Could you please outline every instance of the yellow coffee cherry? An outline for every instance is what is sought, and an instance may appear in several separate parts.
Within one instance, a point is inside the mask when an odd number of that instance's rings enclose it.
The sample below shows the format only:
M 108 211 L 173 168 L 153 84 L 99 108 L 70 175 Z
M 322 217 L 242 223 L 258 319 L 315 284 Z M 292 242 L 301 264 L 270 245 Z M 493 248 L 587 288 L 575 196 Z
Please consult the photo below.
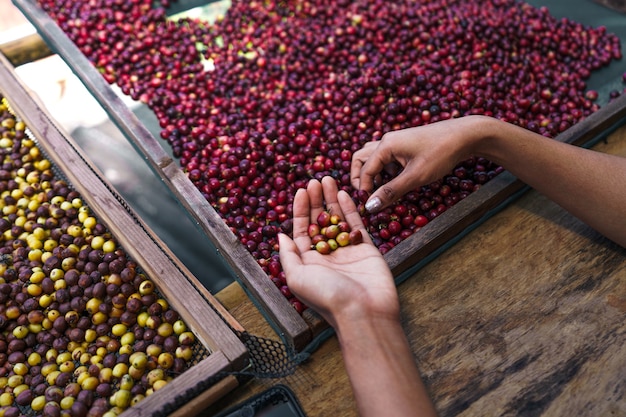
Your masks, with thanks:
M 87 228 L 92 230 L 96 225 L 97 224 L 97 220 L 92 216 L 87 216 L 82 223 L 84 228 Z
M 31 403 L 31 409 L 36 412 L 42 411 L 47 401 L 44 395 L 41 395 L 34 398 Z
M 89 376 L 83 380 L 80 384 L 82 389 L 92 391 L 96 389 L 99 384 L 99 381 L 97 377 L 93 376 Z
M 135 334 L 132 332 L 127 332 L 120 337 L 120 342 L 122 346 L 125 345 L 132 345 L 135 341 Z
M 157 332 L 160 336 L 167 337 L 173 334 L 173 328 L 172 324 L 166 322 L 162 322 L 157 329 Z
M 88 364 L 91 360 L 92 354 L 88 352 L 82 352 L 79 357 L 78 362 L 84 365 Z
M 147 382 L 149 386 L 153 387 L 156 382 L 165 378 L 165 375 L 163 369 L 157 368 L 156 368 L 152 370 L 147 374 Z
M 142 327 L 145 327 L 148 319 L 151 316 L 145 311 L 138 314 L 136 321 L 137 319 L 137 324 Z
M 74 237 L 78 237 L 82 236 L 83 229 L 78 225 L 70 225 L 67 229 L 67 233 L 72 236 Z
M 47 375 L 46 378 L 46 382 L 50 385 L 54 385 L 56 384 L 56 380 L 58 376 L 61 372 L 59 370 L 55 370 Z
M 152 387 L 154 391 L 157 391 L 167 385 L 168 381 L 164 380 L 159 380 L 155 381 Z
M 52 256 L 52 253 L 48 251 L 44 251 L 46 252 L 43 252 L 41 258 L 41 262 L 45 264 L 46 260 Z
M 173 329 L 175 334 L 177 335 L 181 335 L 183 333 L 187 331 L 187 327 L 183 320 L 177 320 L 173 325 Z
M 158 356 L 157 361 L 158 365 L 162 368 L 165 369 L 169 369 L 173 366 L 174 362 L 174 357 L 171 353 L 167 352 L 163 352 Z
M 98 378 L 101 383 L 110 382 L 112 381 L 113 377 L 113 373 L 111 368 L 102 368 L 99 373 Z
M 156 302 L 161 305 L 161 306 L 163 310 L 164 311 L 168 309 L 169 309 L 169 304 L 165 299 L 161 298 L 158 298 Z
M 108 240 L 103 243 L 102 248 L 103 252 L 107 253 L 111 253 L 115 251 L 117 249 L 116 244 L 113 240 Z
M 26 337 L 29 333 L 28 327 L 26 326 L 18 326 L 13 329 L 13 335 L 18 339 L 22 339 Z
M 58 365 L 56 363 L 56 356 L 59 354 L 53 349 L 49 349 L 46 353 L 46 359 L 47 363 L 42 366 L 41 373 L 44 377 L 48 375 L 50 373 L 58 369 Z
M 145 400 L 145 395 L 141 394 L 136 394 L 131 400 L 130 405 L 131 407 L 137 404 L 143 400 L 144 398 Z
M 191 360 L 193 356 L 193 351 L 191 347 L 189 346 L 178 346 L 176 349 L 175 354 L 177 358 L 181 358 L 187 361 Z
M 94 314 L 99 311 L 98 309 L 102 302 L 103 301 L 97 298 L 92 298 L 87 301 L 85 308 L 86 310 L 89 314 Z
M 143 369 L 147 366 L 148 362 L 148 358 L 145 352 L 134 352 L 129 358 L 129 362 L 132 367 L 139 369 Z
M 134 385 L 134 381 L 132 377 L 129 376 L 131 375 L 126 374 L 121 377 L 119 388 L 120 386 L 120 390 L 130 390 L 132 389 Z
M 102 363 L 103 359 L 103 355 L 101 354 L 95 354 L 97 355 L 93 355 L 90 360 L 90 364 L 95 365 L 99 368 L 101 369 L 103 367 Z
M 59 353 L 56 358 L 56 362 L 58 366 L 59 365 L 63 363 L 68 361 L 72 361 L 72 353 L 68 351 L 64 351 L 64 352 Z
M 61 399 L 60 404 L 59 404 L 62 410 L 67 410 L 71 409 L 72 405 L 74 404 L 75 398 L 70 396 L 66 396 Z
M 122 378 L 128 371 L 128 367 L 129 366 L 124 363 L 117 363 L 113 368 L 112 373 L 115 378 Z
M 111 396 L 110 400 L 110 404 L 115 407 L 118 407 L 123 409 L 127 408 L 130 404 L 132 396 L 130 390 L 126 389 L 121 389 Z
M 106 314 L 102 312 L 98 311 L 99 312 L 94 313 L 92 317 L 92 323 L 96 325 L 104 323 L 108 320 L 108 318 Z
M 38 334 L 43 328 L 43 325 L 38 323 L 31 323 L 28 325 L 28 329 L 30 333 Z
M 30 366 L 35 366 L 41 364 L 42 360 L 41 355 L 37 352 L 33 352 L 28 356 L 27 361 Z
M 43 246 L 43 250 L 47 252 L 52 252 L 53 249 L 58 246 L 58 242 L 52 239 L 48 239 L 44 242 Z
M 107 347 L 101 346 L 96 350 L 96 355 L 100 357 L 101 358 L 105 356 L 109 353 L 109 349 Z M 93 360 L 92 361 L 93 363 Z
M 101 236 L 94 236 L 91 241 L 90 246 L 91 244 L 92 249 L 97 250 L 102 249 L 105 242 L 105 239 Z
M 59 370 L 62 372 L 73 372 L 75 369 L 75 365 L 73 361 L 66 361 L 62 363 L 61 363 L 59 367 Z
M 40 297 L 40 306 L 44 308 L 48 307 L 52 301 L 52 297 L 51 296 L 47 296 L 43 295 L 45 296 Z M 42 328 L 46 330 L 50 330 L 53 326 L 53 322 L 48 318 L 46 316 L 42 322 Z M 43 297 L 47 297 L 47 305 L 46 303 L 42 304 L 42 301 Z
M 32 236 L 38 240 L 42 241 L 48 238 L 49 234 L 44 228 L 40 227 L 38 227 L 32 232 Z
M 41 270 L 34 270 L 29 278 L 29 279 L 31 283 L 40 284 L 46 276 L 46 274 Z
M 96 340 L 97 336 L 97 332 L 93 329 L 87 329 L 85 332 L 85 341 L 89 343 L 90 343 Z
M 35 283 L 32 283 L 27 286 L 27 292 L 30 296 L 37 297 L 41 295 L 43 291 L 40 285 Z
M 12 393 L 10 392 L 5 392 L 1 394 L 0 395 L 0 406 L 4 406 L 3 407 L 12 405 L 14 401 L 14 397 Z
M 124 335 L 127 331 L 127 326 L 121 323 L 119 323 L 114 325 L 111 329 L 111 333 L 115 336 L 120 337 Z
M 13 393 L 16 397 L 19 396 L 20 393 L 30 388 L 27 384 L 20 384 L 13 389 Z
M 13 371 L 16 375 L 20 375 L 22 376 L 26 375 L 29 371 L 29 367 L 24 363 L 17 363 L 13 365 Z
M 75 267 L 77 262 L 76 258 L 70 257 L 66 257 L 68 258 L 63 259 L 61 263 L 61 269 L 65 272 L 66 272 Z
M 38 161 L 37 166 L 36 166 L 38 170 L 43 171 L 50 169 L 51 165 L 50 161 L 46 159 L 40 159 L 42 160 Z
M 64 270 L 60 268 L 55 268 L 50 271 L 50 278 L 54 281 L 64 278 Z

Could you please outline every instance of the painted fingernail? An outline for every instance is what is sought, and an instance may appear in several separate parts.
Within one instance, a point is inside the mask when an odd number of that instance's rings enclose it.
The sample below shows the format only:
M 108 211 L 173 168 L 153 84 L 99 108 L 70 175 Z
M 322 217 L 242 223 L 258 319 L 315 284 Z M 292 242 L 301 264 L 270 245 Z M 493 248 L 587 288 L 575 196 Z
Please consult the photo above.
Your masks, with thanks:
M 373 213 L 377 212 L 378 211 L 382 208 L 382 203 L 380 199 L 381 198 L 375 197 L 368 200 L 365 204 L 365 208 L 368 212 Z

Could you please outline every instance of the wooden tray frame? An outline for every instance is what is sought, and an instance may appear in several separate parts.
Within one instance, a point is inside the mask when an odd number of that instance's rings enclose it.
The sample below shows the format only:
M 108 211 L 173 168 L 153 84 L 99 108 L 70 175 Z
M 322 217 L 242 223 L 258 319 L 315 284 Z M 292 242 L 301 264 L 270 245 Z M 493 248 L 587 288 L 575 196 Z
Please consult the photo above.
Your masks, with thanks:
M 248 365 L 248 351 L 234 332 L 245 330 L 185 267 L 154 233 L 131 210 L 95 166 L 80 152 L 80 148 L 54 121 L 42 105 L 37 102 L 36 92 L 31 92 L 24 86 L 6 57 L 0 53 L 0 92 L 9 102 L 12 111 L 24 121 L 42 150 L 71 185 L 78 192 L 98 218 L 108 229 L 124 249 L 138 264 L 156 285 L 164 297 L 179 313 L 201 343 L 210 353 L 206 358 L 202 358 L 185 372 L 171 381 L 167 386 L 126 411 L 122 416 L 159 414 L 166 407 L 185 410 L 184 415 L 193 415 L 220 398 L 239 385 L 237 378 L 231 375 L 220 379 L 219 373 L 240 371 Z M 215 376 L 218 382 L 202 392 L 196 388 L 198 383 L 206 381 Z M 191 403 L 194 407 L 189 409 Z
M 214 243 L 235 274 L 238 281 L 286 343 L 298 351 L 304 349 L 310 343 L 314 344 L 318 335 L 327 334 L 328 325 L 315 312 L 308 310 L 300 317 L 245 248 L 240 243 L 221 218 L 186 176 L 177 164 L 162 147 L 160 143 L 125 105 L 88 60 L 50 17 L 30 0 L 12 0 L 35 26 L 50 48 L 62 57 L 106 111 L 114 122 L 186 209 L 202 230 Z M 527 189 L 526 185 L 506 171 L 445 212 L 435 220 L 384 255 L 399 283 L 408 276 L 492 214 L 499 210 Z M 626 120 L 626 96 L 622 96 L 558 136 L 555 140 L 582 146 L 607 134 Z

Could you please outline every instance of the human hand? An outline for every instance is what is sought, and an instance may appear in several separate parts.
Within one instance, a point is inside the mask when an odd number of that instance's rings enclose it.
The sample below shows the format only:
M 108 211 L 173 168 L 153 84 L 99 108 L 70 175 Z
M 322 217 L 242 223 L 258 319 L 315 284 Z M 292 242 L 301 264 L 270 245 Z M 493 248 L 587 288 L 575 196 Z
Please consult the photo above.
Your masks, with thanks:
M 485 128 L 493 119 L 481 116 L 468 116 L 461 118 L 447 120 L 419 127 L 387 132 L 380 141 L 368 143 L 353 155 L 351 170 L 351 183 L 356 188 L 371 193 L 383 170 L 394 177 L 370 195 L 365 207 L 369 212 L 374 213 L 391 204 L 408 192 L 420 186 L 425 185 L 444 177 L 461 161 L 470 156 L 477 140 L 486 136 L 488 132 Z
M 319 313 L 332 327 L 337 328 L 338 324 L 354 320 L 373 317 L 386 319 L 399 320 L 399 304 L 396 287 L 390 269 L 379 251 L 372 242 L 364 226 L 351 197 L 344 191 L 338 191 L 336 181 L 330 177 L 324 177 L 321 182 L 311 179 L 307 188 L 298 190 L 294 199 L 293 240 L 283 234 L 279 235 L 280 259 L 290 290 L 300 299 Z M 311 248 L 311 239 L 308 234 L 308 225 L 316 221 L 319 213 L 324 209 L 338 215 L 350 225 L 351 230 L 361 230 L 363 237 L 363 243 L 342 247 L 329 254 L 322 254 Z

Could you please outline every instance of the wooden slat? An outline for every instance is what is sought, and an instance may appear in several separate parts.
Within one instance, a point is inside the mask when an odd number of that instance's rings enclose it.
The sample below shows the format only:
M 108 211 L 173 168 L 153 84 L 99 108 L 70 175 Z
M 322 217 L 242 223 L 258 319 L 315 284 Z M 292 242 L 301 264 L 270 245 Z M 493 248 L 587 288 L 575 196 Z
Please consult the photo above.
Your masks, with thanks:
M 4 54 L 14 67 L 45 58 L 53 54 L 52 53 L 41 37 L 37 34 L 30 34 L 21 38 L 0 44 L 0 52 Z
M 213 403 L 239 384 L 234 377 L 228 377 L 213 386 L 208 390 L 204 391 L 198 385 L 198 381 L 204 381 L 210 376 L 219 374 L 228 370 L 230 366 L 229 361 L 221 352 L 216 352 L 172 380 L 162 389 L 156 391 L 137 404 L 127 409 L 124 413 L 120 414 L 121 417 L 150 416 L 162 412 L 165 408 L 170 416 L 194 416 L 200 414 L 204 408 Z M 189 407 L 193 404 L 197 407 Z

